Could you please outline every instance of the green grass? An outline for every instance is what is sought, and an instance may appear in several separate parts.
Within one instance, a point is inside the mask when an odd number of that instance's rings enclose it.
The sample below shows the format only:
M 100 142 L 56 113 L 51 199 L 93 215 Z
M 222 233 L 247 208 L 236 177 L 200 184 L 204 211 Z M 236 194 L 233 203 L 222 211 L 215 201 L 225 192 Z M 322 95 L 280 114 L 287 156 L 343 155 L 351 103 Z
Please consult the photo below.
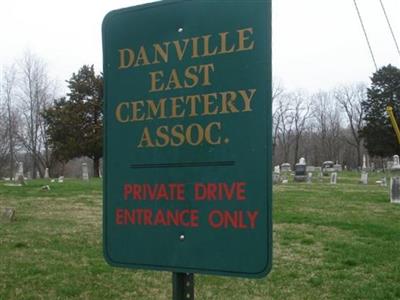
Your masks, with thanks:
M 400 299 L 400 205 L 389 204 L 388 189 L 374 184 L 381 176 L 376 174 L 369 178 L 370 184 L 366 186 L 358 184 L 359 175 L 352 173 L 341 173 L 337 185 L 329 185 L 329 178 L 312 183 L 292 183 L 274 186 L 274 250 L 273 269 L 266 278 L 255 280 L 214 276 L 196 275 L 196 299 Z M 102 256 L 101 212 L 102 204 L 101 182 L 97 180 L 86 182 L 75 180 L 66 180 L 64 185 L 43 180 L 35 180 L 22 187 L 7 187 L 0 181 L 0 207 L 16 207 L 17 222 L 0 224 L 0 299 L 171 299 L 171 273 L 113 268 L 107 265 Z M 41 191 L 41 185 L 50 184 L 51 191 Z

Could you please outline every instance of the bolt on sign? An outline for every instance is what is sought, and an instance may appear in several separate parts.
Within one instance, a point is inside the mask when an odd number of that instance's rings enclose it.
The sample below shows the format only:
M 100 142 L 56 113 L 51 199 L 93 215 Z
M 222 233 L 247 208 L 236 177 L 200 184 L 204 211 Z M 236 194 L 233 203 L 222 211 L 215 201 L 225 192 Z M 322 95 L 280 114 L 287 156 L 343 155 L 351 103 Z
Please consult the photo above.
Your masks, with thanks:
M 162 270 L 186 273 L 202 273 L 248 277 L 263 277 L 271 270 L 272 253 L 271 170 L 271 0 L 233 1 L 181 1 L 161 2 L 113 11 L 106 16 L 103 23 L 103 42 L 105 93 L 105 170 L 104 193 L 104 251 L 106 259 L 113 266 Z

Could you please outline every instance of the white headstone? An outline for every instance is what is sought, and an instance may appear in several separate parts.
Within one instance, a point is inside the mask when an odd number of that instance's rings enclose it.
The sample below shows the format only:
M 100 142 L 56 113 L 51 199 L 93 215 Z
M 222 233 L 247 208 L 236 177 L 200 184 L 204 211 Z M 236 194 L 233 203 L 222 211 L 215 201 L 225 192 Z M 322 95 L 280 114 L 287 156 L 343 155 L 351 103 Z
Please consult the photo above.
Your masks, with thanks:
M 399 168 L 400 166 L 399 157 L 398 155 L 394 155 L 393 158 L 393 163 L 392 168 Z
M 280 166 L 278 165 L 274 167 L 274 173 L 279 174 L 280 174 Z
M 291 172 L 291 167 L 289 163 L 283 163 L 281 166 L 281 172 Z
M 45 171 L 44 178 L 47 179 L 49 178 L 49 169 L 47 168 L 45 168 Z
M 316 167 L 314 166 L 306 166 L 306 172 L 315 172 L 316 171 Z
M 89 176 L 87 163 L 82 163 L 82 179 L 85 180 L 89 180 Z
M 275 173 L 274 171 L 273 176 L 273 184 L 278 184 L 280 181 L 280 175 L 279 173 Z
M 360 183 L 365 184 L 365 185 L 368 184 L 368 173 L 364 171 L 362 171 L 361 176 Z
M 336 172 L 332 172 L 330 176 L 330 184 L 336 184 L 337 182 L 337 174 Z
M 304 165 L 306 164 L 305 158 L 304 157 L 300 158 L 299 163 L 299 164 Z
M 308 172 L 307 181 L 307 183 L 312 183 L 312 174 L 313 176 L 312 172 Z
M 366 165 L 366 157 L 364 153 L 363 157 L 363 161 L 362 170 L 366 170 L 367 166 Z
M 24 174 L 23 166 L 23 162 L 18 162 L 18 168 L 17 172 L 15 176 L 15 177 L 17 180 L 19 176 L 23 176 Z
M 60 176 L 58 179 L 58 183 L 63 183 L 64 181 L 64 176 Z

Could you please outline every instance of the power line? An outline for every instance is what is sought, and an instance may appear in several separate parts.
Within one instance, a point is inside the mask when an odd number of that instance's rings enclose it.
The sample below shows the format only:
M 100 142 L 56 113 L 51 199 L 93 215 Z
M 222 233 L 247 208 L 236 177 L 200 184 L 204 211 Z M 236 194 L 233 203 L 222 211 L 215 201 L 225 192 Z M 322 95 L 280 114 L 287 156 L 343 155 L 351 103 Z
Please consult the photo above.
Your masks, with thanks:
M 356 0 L 353 0 L 355 6 L 360 22 L 360 23 L 362 27 L 367 44 L 374 64 L 376 70 L 378 70 L 375 58 L 368 38 L 367 33 L 364 26 L 360 12 L 357 5 Z
M 390 22 L 384 6 L 382 0 L 379 0 L 383 11 L 390 31 L 396 47 L 397 51 L 400 57 L 400 51 L 399 46 L 398 44 L 395 36 Z

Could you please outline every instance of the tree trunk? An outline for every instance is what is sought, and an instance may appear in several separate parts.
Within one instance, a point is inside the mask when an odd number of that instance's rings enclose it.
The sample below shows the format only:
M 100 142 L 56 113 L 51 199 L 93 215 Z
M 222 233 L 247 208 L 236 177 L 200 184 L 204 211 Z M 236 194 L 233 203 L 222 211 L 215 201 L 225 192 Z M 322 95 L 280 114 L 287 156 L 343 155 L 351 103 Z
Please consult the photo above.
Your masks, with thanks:
M 94 158 L 93 159 L 93 176 L 95 177 L 99 177 L 100 162 L 100 158 L 96 157 Z
M 361 159 L 362 161 L 361 154 L 361 149 L 360 145 L 361 146 L 359 142 L 357 144 L 357 168 L 360 167 L 361 167 Z
M 294 165 L 293 163 L 294 167 L 298 161 L 299 144 L 299 140 L 297 137 L 295 142 L 294 157 Z
M 15 175 L 15 170 L 14 153 L 13 141 L 10 133 L 10 145 L 9 149 L 10 153 L 9 152 L 10 158 L 10 181 Z

